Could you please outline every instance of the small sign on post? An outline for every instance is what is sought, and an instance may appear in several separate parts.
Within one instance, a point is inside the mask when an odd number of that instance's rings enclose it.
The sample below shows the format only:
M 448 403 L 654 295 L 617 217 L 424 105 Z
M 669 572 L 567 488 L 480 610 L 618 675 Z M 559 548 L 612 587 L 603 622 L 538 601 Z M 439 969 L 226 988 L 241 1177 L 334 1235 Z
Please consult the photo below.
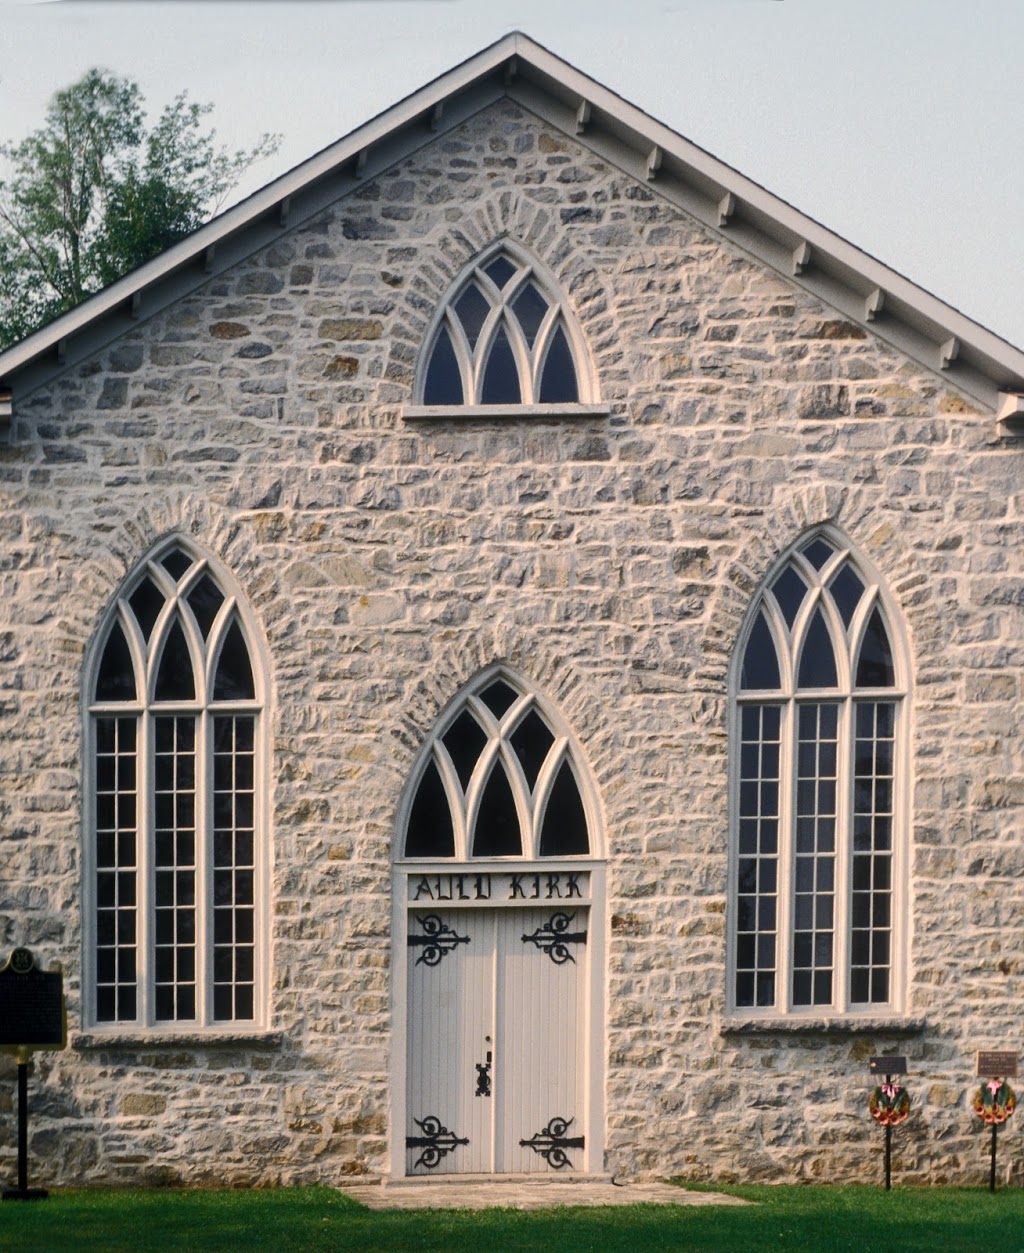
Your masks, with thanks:
M 870 1074 L 883 1076 L 885 1080 L 873 1090 L 869 1099 L 869 1111 L 873 1119 L 884 1127 L 885 1135 L 884 1155 L 885 1191 L 891 1190 L 891 1160 L 892 1128 L 908 1119 L 910 1111 L 910 1095 L 902 1084 L 893 1082 L 895 1076 L 907 1074 L 906 1056 L 885 1055 L 869 1059 Z
M 1016 1051 L 1002 1050 L 978 1050 L 976 1056 L 976 1076 L 986 1080 L 974 1095 L 973 1104 L 974 1111 L 991 1129 L 989 1191 L 995 1193 L 996 1185 L 997 1130 L 999 1125 L 1007 1121 L 1016 1108 L 1016 1095 L 1006 1079 L 1016 1077 L 1018 1072 L 1018 1055 Z
M 37 1050 L 60 1050 L 67 1046 L 66 1010 L 63 992 L 63 976 L 58 972 L 44 972 L 37 967 L 33 955 L 27 948 L 14 949 L 7 963 L 0 971 L 0 1051 L 15 1054 L 18 1067 L 18 1186 L 3 1190 L 3 1200 L 28 1200 L 46 1198 L 46 1189 L 30 1189 L 27 1184 L 27 1072 L 32 1053 Z

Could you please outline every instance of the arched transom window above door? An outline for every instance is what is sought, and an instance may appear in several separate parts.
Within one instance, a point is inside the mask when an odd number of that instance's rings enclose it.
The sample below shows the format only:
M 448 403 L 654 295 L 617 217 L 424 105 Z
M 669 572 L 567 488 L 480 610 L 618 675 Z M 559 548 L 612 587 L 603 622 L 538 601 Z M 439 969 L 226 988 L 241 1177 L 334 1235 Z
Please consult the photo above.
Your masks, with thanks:
M 416 375 L 415 404 L 406 408 L 406 417 L 428 417 L 454 409 L 458 416 L 470 416 L 479 410 L 520 414 L 536 410 L 584 416 L 607 413 L 607 406 L 592 405 L 594 390 L 583 335 L 557 282 L 537 261 L 507 240 L 487 250 L 462 272 L 440 304 L 426 336 Z
M 403 857 L 432 859 L 561 858 L 596 854 L 593 812 L 568 730 L 516 679 L 502 671 L 479 679 L 442 718 L 424 750 L 409 793 L 399 844 Z

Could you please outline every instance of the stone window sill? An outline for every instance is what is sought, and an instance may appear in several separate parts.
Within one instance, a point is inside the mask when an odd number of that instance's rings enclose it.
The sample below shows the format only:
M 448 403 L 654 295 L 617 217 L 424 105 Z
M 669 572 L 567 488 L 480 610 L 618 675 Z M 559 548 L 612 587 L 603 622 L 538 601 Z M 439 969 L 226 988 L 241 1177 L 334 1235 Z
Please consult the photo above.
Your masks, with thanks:
M 401 411 L 404 421 L 491 420 L 506 422 L 527 419 L 545 419 L 552 420 L 609 417 L 611 410 L 609 404 L 556 403 L 550 404 L 488 405 L 405 405 Z
M 727 1018 L 722 1022 L 719 1032 L 720 1036 L 785 1034 L 822 1035 L 918 1035 L 926 1029 L 927 1024 L 924 1018 L 901 1015 L 885 1016 L 868 1016 L 846 1015 L 830 1018 L 793 1016 Z
M 74 1032 L 69 1035 L 69 1044 L 73 1050 L 81 1052 L 97 1050 L 122 1051 L 138 1051 L 156 1048 L 197 1050 L 213 1048 L 241 1048 L 274 1049 L 280 1047 L 285 1038 L 283 1031 L 211 1031 L 173 1032 L 153 1030 L 149 1031 Z

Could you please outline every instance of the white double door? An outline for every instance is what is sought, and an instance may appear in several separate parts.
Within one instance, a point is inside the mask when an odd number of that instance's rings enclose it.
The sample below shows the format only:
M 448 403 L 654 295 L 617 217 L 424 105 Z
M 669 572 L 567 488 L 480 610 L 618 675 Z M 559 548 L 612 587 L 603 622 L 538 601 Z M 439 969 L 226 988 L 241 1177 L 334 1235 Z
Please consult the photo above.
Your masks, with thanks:
M 583 1168 L 585 1153 L 585 1029 L 589 912 L 588 908 L 542 908 L 412 909 L 408 919 L 408 1027 L 406 1173 L 410 1175 L 542 1172 L 567 1174 Z

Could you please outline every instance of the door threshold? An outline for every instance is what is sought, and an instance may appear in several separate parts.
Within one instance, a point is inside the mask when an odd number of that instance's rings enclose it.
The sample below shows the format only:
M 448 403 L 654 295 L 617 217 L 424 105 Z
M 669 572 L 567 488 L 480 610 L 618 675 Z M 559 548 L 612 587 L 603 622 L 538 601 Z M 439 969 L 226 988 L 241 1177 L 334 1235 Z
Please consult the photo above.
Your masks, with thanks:
M 577 1172 L 570 1175 L 557 1173 L 538 1173 L 510 1173 L 506 1174 L 490 1173 L 402 1176 L 382 1177 L 380 1182 L 383 1189 L 411 1187 L 427 1184 L 434 1186 L 461 1186 L 469 1184 L 527 1184 L 532 1185 L 565 1184 L 606 1184 L 612 1181 L 612 1173 L 597 1173 L 589 1174 Z

